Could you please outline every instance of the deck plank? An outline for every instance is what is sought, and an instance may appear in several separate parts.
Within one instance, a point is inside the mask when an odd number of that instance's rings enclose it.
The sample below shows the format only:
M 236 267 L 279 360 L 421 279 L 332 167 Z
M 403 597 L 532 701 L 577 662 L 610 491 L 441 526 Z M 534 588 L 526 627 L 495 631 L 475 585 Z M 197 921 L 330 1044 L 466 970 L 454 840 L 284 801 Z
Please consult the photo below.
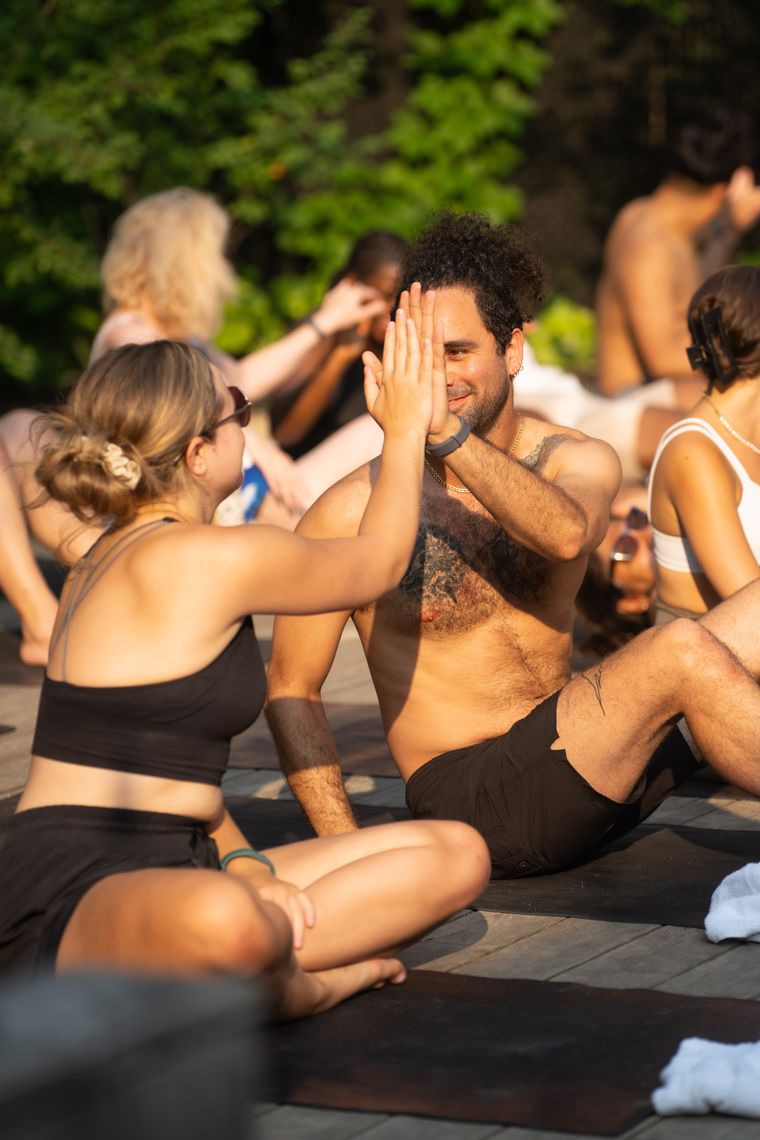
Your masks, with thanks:
M 551 980 L 571 968 L 596 959 L 608 951 L 641 938 L 656 927 L 641 924 L 617 923 L 575 918 L 564 918 L 545 927 L 530 936 L 505 946 L 468 965 L 464 972 L 486 977 L 527 978 L 538 980 Z

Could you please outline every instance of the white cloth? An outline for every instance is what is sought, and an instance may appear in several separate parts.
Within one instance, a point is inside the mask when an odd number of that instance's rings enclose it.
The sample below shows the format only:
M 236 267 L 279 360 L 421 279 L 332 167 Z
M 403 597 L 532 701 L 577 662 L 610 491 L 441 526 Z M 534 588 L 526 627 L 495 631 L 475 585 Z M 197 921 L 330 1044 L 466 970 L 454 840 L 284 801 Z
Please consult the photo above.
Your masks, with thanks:
M 760 942 L 760 863 L 754 862 L 729 874 L 714 891 L 709 911 L 705 920 L 705 930 L 708 939 L 713 942 L 734 938 Z
M 682 1041 L 674 1057 L 659 1075 L 664 1085 L 653 1093 L 652 1100 L 655 1111 L 663 1116 L 682 1113 L 703 1114 L 715 1112 L 760 1119 L 760 1041 L 733 1045 L 725 1044 L 694 1037 Z
M 663 379 L 639 386 L 612 397 L 604 397 L 585 388 L 578 377 L 559 368 L 538 363 L 527 341 L 523 353 L 523 370 L 513 378 L 516 407 L 537 413 L 553 423 L 576 429 L 592 437 L 604 440 L 614 448 L 620 457 L 624 480 L 638 480 L 646 476 L 638 461 L 638 441 L 641 416 L 646 406 L 676 408 L 675 390 L 672 380 Z

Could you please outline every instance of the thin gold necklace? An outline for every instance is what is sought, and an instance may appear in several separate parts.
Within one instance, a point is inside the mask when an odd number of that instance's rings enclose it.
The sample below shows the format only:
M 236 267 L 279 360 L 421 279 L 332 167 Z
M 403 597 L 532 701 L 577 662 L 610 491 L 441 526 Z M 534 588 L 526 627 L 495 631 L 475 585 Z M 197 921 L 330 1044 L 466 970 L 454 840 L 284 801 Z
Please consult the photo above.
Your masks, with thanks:
M 735 439 L 743 444 L 756 454 L 760 455 L 760 447 L 740 434 L 724 417 L 710 398 L 706 394 L 703 398 L 713 409 L 719 420 L 723 426 Z
M 426 469 L 433 478 L 441 485 L 445 488 L 459 494 L 471 494 L 470 490 L 465 487 L 461 487 L 449 483 L 442 478 L 435 470 L 425 457 L 424 464 Z M 521 413 L 518 413 L 520 421 L 519 426 L 508 451 L 507 455 L 511 457 L 522 434 L 524 425 L 524 419 Z

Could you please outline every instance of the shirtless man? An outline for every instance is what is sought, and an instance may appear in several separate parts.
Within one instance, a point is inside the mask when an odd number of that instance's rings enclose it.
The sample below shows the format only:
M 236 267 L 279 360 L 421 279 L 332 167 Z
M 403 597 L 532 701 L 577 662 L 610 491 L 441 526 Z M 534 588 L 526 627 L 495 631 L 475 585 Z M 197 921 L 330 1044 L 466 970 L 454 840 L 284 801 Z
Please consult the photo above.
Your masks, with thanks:
M 760 672 L 755 622 L 740 618 L 749 606 L 760 612 L 760 593 L 752 585 L 699 622 L 682 621 L 648 631 L 596 667 L 570 680 L 573 603 L 589 555 L 604 534 L 619 480 L 619 464 L 610 446 L 574 431 L 514 411 L 512 378 L 520 367 L 524 321 L 533 308 L 538 283 L 534 259 L 510 245 L 507 233 L 478 216 L 443 216 L 410 253 L 402 283 L 418 282 L 435 292 L 436 367 L 446 370 L 448 405 L 437 410 L 430 435 L 418 542 L 407 572 L 397 588 L 364 609 L 318 616 L 277 618 L 270 674 L 268 715 L 288 781 L 320 835 L 357 827 L 343 788 L 339 760 L 319 696 L 346 620 L 352 616 L 370 665 L 390 749 L 406 785 L 411 814 L 420 818 L 465 818 L 485 834 L 497 872 L 510 877 L 552 871 L 584 857 L 618 833 L 634 826 L 696 766 L 686 736 L 673 726 L 683 714 L 700 750 L 728 779 L 760 794 L 760 689 L 747 671 Z M 368 465 L 332 488 L 310 510 L 299 525 L 305 535 L 354 535 L 370 490 L 374 467 Z M 405 309 L 431 335 L 430 294 L 420 312 L 419 284 L 403 294 L 396 321 L 406 321 Z M 370 369 L 381 367 L 369 354 L 364 357 Z
M 603 270 L 597 293 L 598 377 L 600 391 L 606 395 L 659 378 L 669 377 L 675 382 L 679 408 L 689 409 L 701 396 L 701 386 L 694 378 L 685 356 L 689 340 L 686 316 L 688 301 L 704 278 L 728 261 L 743 232 L 753 226 L 760 215 L 760 188 L 756 187 L 752 171 L 745 165 L 747 124 L 740 111 L 715 108 L 703 121 L 682 127 L 676 139 L 668 175 L 652 195 L 629 202 L 615 218 L 605 245 Z

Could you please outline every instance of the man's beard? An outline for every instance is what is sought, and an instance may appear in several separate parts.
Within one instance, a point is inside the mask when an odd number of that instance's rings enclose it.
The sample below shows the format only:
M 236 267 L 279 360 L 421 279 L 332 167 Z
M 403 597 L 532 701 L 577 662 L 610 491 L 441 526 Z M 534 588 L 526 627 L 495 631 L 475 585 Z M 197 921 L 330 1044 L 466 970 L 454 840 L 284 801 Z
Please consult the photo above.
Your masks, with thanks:
M 508 370 L 501 358 L 501 375 L 493 382 L 496 386 L 491 388 L 477 403 L 470 402 L 470 406 L 459 413 L 460 417 L 468 423 L 473 433 L 481 437 L 485 436 L 493 427 L 506 406 L 510 392 L 511 382 Z

